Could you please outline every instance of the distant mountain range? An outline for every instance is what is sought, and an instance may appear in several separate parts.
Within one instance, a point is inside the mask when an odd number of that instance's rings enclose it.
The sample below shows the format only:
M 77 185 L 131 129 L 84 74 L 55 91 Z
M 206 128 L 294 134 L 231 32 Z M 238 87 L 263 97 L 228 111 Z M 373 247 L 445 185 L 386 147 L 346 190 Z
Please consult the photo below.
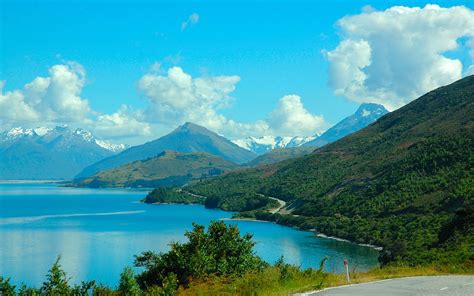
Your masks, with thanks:
M 220 157 L 237 164 L 245 164 L 249 166 L 256 166 L 262 164 L 269 164 L 304 155 L 311 152 L 314 148 L 325 145 L 362 128 L 375 121 L 388 112 L 383 106 L 375 104 L 362 104 L 355 114 L 346 118 L 320 136 L 302 137 L 275 137 L 271 136 L 253 137 L 237 140 L 233 142 L 201 126 L 191 123 L 186 123 L 169 134 L 150 142 L 130 148 L 122 144 L 118 145 L 97 139 L 88 131 L 81 129 L 72 130 L 65 126 L 59 126 L 53 129 L 43 127 L 34 129 L 15 128 L 0 134 L 0 179 L 65 179 L 90 177 L 99 172 L 109 170 L 131 162 L 155 157 L 164 151 L 175 151 L 184 153 L 203 152 Z M 307 149 L 293 149 L 286 151 L 282 148 L 294 148 L 303 146 L 312 147 Z
M 54 128 L 38 127 L 40 128 L 30 129 L 18 127 L 4 132 L 0 134 L 0 179 L 4 180 L 23 179 L 70 179 L 87 166 L 100 160 L 123 150 L 128 147 L 123 144 L 119 145 L 100 140 L 96 138 L 88 131 L 81 129 L 72 130 L 66 126 L 58 126 Z
M 296 147 L 300 146 L 317 138 L 318 134 L 314 136 L 304 137 L 285 137 L 275 136 L 249 137 L 232 141 L 241 147 L 254 152 L 259 155 L 262 155 L 274 149 L 283 148 L 289 148 Z
M 311 141 L 302 144 L 303 146 L 320 147 L 338 140 L 363 128 L 373 123 L 385 114 L 389 113 L 384 106 L 378 104 L 372 103 L 365 103 L 361 104 L 357 111 L 352 115 L 345 118 L 318 137 Z
M 204 152 L 182 153 L 174 151 L 165 151 L 153 158 L 132 162 L 113 169 L 100 172 L 89 178 L 82 179 L 73 185 L 83 187 L 83 186 L 96 188 L 99 187 L 146 187 L 179 186 L 183 185 L 193 180 L 200 180 L 219 175 L 229 170 L 235 169 L 239 166 L 234 163 Z
M 77 175 L 77 178 L 83 178 L 93 176 L 98 172 L 118 167 L 127 163 L 154 157 L 166 150 L 171 150 L 184 153 L 199 152 L 204 152 L 221 157 L 226 160 L 239 164 L 242 164 L 254 159 L 257 155 L 253 152 L 240 147 L 229 140 L 201 126 L 188 122 L 174 130 L 174 131 L 156 140 L 137 146 L 132 147 L 118 154 L 100 161 L 84 169 L 81 173 Z

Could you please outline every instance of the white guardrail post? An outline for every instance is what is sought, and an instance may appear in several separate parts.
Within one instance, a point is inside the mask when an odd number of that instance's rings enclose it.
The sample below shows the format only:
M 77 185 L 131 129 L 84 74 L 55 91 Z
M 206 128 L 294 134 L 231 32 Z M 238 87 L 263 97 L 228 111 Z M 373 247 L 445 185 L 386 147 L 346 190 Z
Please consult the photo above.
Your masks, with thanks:
M 348 260 L 346 259 L 344 259 L 344 264 L 346 272 L 346 275 L 347 283 L 350 283 L 349 271 Z

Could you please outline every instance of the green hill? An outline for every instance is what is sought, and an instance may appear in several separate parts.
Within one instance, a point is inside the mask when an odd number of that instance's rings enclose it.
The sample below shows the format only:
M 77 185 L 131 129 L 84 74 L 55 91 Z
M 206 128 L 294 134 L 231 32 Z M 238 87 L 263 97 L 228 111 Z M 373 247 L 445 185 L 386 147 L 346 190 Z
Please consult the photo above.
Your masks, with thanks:
M 80 178 L 90 177 L 99 172 L 119 167 L 133 161 L 142 160 L 155 156 L 163 151 L 170 150 L 184 153 L 203 152 L 218 156 L 229 161 L 241 164 L 248 162 L 258 156 L 256 154 L 237 145 L 224 137 L 217 134 L 199 125 L 187 122 L 170 133 L 158 139 L 148 142 L 144 144 L 132 147 L 116 155 L 104 159 L 87 167 L 75 177 Z
M 76 186 L 95 187 L 150 187 L 173 186 L 183 185 L 189 181 L 203 179 L 221 174 L 225 171 L 238 167 L 237 165 L 231 162 L 218 157 L 203 152 L 183 153 L 172 151 L 164 151 L 156 157 L 140 161 L 136 161 L 113 169 L 101 172 L 89 178 L 78 180 Z
M 353 241 L 378 245 L 384 248 L 381 257 L 382 262 L 403 261 L 413 264 L 432 262 L 463 264 L 467 262 L 472 265 L 474 261 L 474 206 L 474 76 L 470 76 L 444 87 L 434 90 L 405 106 L 385 116 L 370 126 L 323 147 L 308 155 L 294 160 L 237 172 L 186 187 L 185 190 L 212 199 L 217 206 L 224 200 L 255 194 L 275 197 L 286 201 L 288 206 L 277 214 L 255 210 L 244 214 L 249 216 L 304 228 L 314 228 L 323 233 L 348 239 Z
M 260 156 L 246 164 L 244 166 L 255 167 L 261 165 L 265 165 L 272 164 L 286 160 L 295 158 L 306 155 L 314 151 L 316 149 L 313 147 L 294 147 L 290 148 L 280 148 L 274 149 Z

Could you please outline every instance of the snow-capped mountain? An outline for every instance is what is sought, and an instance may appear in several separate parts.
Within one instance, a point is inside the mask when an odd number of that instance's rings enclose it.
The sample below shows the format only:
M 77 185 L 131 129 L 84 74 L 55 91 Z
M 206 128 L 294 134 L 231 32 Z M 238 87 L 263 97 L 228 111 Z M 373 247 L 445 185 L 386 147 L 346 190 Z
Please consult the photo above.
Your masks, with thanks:
M 290 148 L 302 146 L 320 147 L 337 140 L 343 137 L 359 130 L 374 122 L 379 118 L 388 113 L 388 111 L 381 105 L 373 103 L 365 103 L 360 105 L 356 112 L 352 115 L 345 118 L 322 134 L 311 137 L 283 137 L 277 136 L 249 137 L 242 139 L 234 140 L 233 142 L 241 147 L 254 152 L 259 155 L 265 154 L 267 152 L 276 148 Z
M 96 138 L 88 131 L 81 129 L 72 130 L 66 126 L 58 126 L 54 128 L 39 127 L 31 129 L 19 127 L 13 128 L 0 134 L 0 179 L 67 179 L 71 178 L 80 171 L 87 166 L 106 157 L 111 156 L 127 148 L 127 146 L 120 144 L 113 144 Z
M 113 152 L 120 152 L 128 148 L 129 146 L 125 144 L 116 144 L 108 142 L 109 141 L 100 140 L 94 137 L 91 132 L 81 129 L 76 129 L 75 132 L 76 135 L 80 136 L 86 141 L 91 142 L 89 143 L 94 143 L 105 149 L 109 150 Z
M 44 137 L 48 137 L 52 135 L 58 135 L 58 133 L 71 133 L 81 138 L 85 141 L 89 143 L 95 144 L 109 151 L 118 153 L 128 148 L 129 146 L 125 144 L 117 144 L 111 143 L 107 141 L 101 140 L 94 137 L 91 132 L 79 128 L 73 131 L 71 131 L 68 127 L 64 125 L 65 126 L 58 126 L 54 128 L 39 127 L 35 128 L 28 128 L 16 127 L 2 133 L 0 133 L 0 147 L 5 145 L 4 144 L 21 138 L 38 139 Z
M 359 106 L 356 112 L 352 115 L 345 118 L 322 134 L 322 135 L 312 141 L 305 143 L 304 146 L 321 147 L 327 144 L 338 140 L 365 127 L 374 122 L 384 115 L 388 113 L 388 112 L 383 105 L 372 103 L 364 103 Z
M 249 137 L 242 139 L 234 140 L 233 142 L 241 147 L 254 152 L 259 155 L 261 155 L 273 149 L 278 148 L 288 148 L 297 147 L 315 139 L 318 135 L 310 137 L 284 137 L 276 136 Z

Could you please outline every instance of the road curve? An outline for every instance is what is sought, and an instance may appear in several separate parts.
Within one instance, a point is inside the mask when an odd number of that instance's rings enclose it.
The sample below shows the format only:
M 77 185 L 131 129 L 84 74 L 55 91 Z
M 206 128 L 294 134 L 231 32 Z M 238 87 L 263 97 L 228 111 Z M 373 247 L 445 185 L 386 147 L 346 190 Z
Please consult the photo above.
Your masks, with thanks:
M 390 279 L 367 283 L 350 285 L 325 289 L 320 291 L 316 291 L 299 294 L 296 295 L 313 296 L 340 296 L 344 295 L 355 296 L 377 296 L 384 295 L 397 296 L 414 295 L 418 296 L 425 295 L 438 295 L 449 296 L 474 295 L 474 276 L 456 275 L 451 276 L 426 276 Z
M 274 214 L 278 212 L 283 208 L 286 206 L 286 202 L 280 199 L 273 197 L 267 196 L 260 194 L 258 195 L 265 197 L 266 197 L 273 200 L 277 201 L 279 204 L 279 206 L 275 208 L 267 210 L 271 213 Z

